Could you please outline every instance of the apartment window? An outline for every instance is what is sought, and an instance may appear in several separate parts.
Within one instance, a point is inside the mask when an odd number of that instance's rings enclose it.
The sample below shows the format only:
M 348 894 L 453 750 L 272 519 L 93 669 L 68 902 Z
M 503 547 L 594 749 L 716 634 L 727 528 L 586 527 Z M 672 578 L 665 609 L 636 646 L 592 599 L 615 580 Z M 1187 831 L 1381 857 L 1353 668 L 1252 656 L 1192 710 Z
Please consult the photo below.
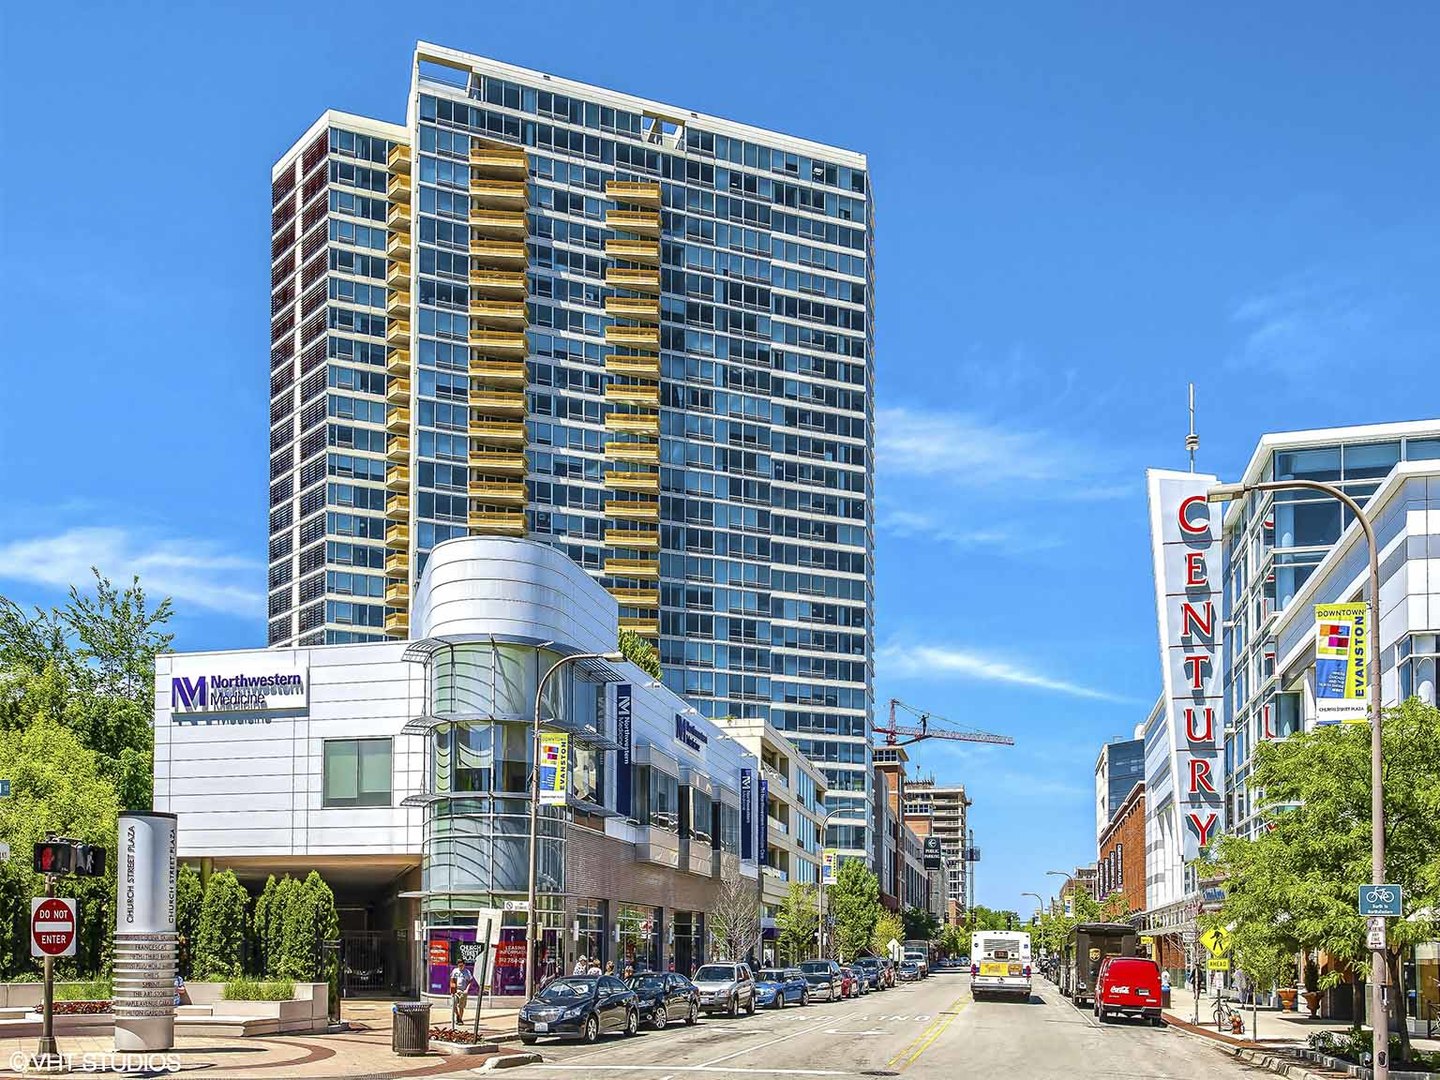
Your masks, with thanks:
M 351 807 L 390 806 L 392 797 L 391 780 L 392 741 L 388 738 L 327 740 L 324 744 L 323 803 L 324 807 Z

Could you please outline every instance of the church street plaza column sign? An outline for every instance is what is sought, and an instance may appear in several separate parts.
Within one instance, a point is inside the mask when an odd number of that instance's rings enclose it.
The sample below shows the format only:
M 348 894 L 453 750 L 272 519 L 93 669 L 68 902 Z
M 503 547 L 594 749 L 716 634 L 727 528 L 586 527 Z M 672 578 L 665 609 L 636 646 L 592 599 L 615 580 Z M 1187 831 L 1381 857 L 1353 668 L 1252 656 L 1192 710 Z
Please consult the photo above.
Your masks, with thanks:
M 174 814 L 130 812 L 118 818 L 117 889 L 117 921 L 114 948 L 113 1011 L 115 1018 L 115 1050 L 151 1052 L 171 1049 L 174 1044 L 174 1002 L 177 955 L 176 914 L 177 848 L 177 822 Z
M 1151 469 L 1147 476 L 1164 697 L 1184 861 L 1188 864 L 1224 828 L 1223 703 L 1221 656 L 1223 632 L 1220 510 L 1207 503 L 1206 492 L 1216 477 Z

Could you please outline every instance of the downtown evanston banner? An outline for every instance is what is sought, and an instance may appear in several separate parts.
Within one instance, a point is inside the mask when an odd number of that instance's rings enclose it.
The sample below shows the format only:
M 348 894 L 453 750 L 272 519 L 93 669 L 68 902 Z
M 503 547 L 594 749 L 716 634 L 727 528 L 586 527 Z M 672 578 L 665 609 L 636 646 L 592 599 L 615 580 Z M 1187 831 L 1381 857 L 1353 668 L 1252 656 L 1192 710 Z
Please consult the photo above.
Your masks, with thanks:
M 1369 663 L 1369 609 L 1366 603 L 1316 604 L 1316 664 L 1315 691 L 1317 724 L 1344 723 L 1365 723 L 1369 717 L 1367 707 Z
M 566 805 L 569 783 L 569 735 L 565 733 L 543 733 L 540 740 L 539 794 L 541 805 Z

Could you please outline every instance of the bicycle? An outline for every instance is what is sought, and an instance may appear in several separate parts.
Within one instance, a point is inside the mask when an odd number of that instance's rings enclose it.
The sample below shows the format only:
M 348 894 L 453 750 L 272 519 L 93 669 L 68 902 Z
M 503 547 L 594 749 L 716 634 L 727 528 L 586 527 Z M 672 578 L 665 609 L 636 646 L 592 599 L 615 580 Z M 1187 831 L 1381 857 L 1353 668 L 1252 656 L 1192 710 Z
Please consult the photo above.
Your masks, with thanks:
M 1244 1024 L 1242 1014 L 1238 1011 L 1230 1007 L 1227 1001 L 1217 993 L 1212 1012 L 1217 1031 L 1224 1034 L 1241 1034 L 1244 1030 Z

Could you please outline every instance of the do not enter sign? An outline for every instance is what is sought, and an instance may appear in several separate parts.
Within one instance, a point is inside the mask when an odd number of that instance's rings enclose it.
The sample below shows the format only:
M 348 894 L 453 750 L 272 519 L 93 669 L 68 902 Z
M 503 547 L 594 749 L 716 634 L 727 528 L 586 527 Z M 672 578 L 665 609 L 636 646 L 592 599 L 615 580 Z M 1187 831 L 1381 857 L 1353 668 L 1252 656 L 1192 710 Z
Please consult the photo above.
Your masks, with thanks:
M 77 908 L 74 898 L 33 898 L 32 903 L 31 928 L 31 948 L 33 957 L 47 957 L 72 956 L 76 954 Z

